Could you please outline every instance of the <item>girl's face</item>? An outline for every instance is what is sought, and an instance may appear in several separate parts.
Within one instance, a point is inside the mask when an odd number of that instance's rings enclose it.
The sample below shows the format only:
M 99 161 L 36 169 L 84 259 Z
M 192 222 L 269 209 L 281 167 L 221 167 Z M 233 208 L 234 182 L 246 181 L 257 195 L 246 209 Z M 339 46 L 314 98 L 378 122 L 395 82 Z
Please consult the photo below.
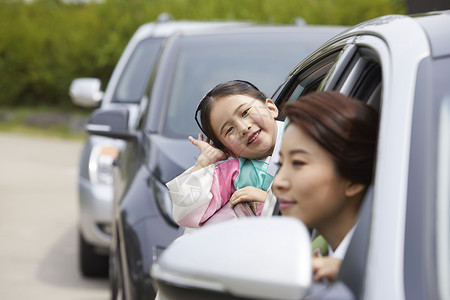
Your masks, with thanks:
M 278 110 L 273 102 L 269 98 L 265 103 L 261 101 L 245 95 L 233 95 L 227 97 L 218 99 L 213 102 L 210 113 L 211 125 L 215 134 L 223 144 L 234 156 L 255 159 L 262 158 L 271 155 L 276 141 L 277 127 L 275 119 L 278 114 Z
M 280 153 L 280 166 L 274 180 L 272 189 L 279 202 L 281 212 L 284 215 L 298 218 L 308 227 L 317 229 L 321 232 L 326 229 L 337 225 L 344 219 L 349 217 L 348 209 L 352 202 L 348 198 L 352 188 L 351 182 L 336 173 L 334 163 L 329 153 L 296 125 L 291 124 L 286 128 L 282 141 Z

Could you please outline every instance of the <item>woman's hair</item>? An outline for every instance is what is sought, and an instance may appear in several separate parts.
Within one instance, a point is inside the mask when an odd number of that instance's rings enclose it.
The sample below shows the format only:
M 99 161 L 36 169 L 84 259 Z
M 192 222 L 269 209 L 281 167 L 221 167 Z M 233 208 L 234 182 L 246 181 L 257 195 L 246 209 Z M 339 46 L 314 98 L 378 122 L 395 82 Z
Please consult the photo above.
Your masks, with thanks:
M 341 176 L 351 181 L 368 185 L 372 182 L 372 178 L 378 131 L 378 113 L 373 108 L 358 100 L 351 99 L 344 95 L 337 92 L 315 92 L 304 96 L 299 97 L 297 101 L 287 104 L 284 109 L 289 121 L 288 125 L 293 124 L 299 127 L 312 138 L 330 154 L 334 162 L 336 170 Z
M 210 117 L 210 113 L 213 101 L 234 95 L 245 95 L 264 102 L 266 101 L 266 96 L 255 86 L 249 82 L 240 80 L 232 80 L 219 84 L 209 91 L 201 100 L 197 108 L 195 115 L 196 122 L 202 131 L 213 143 L 215 147 L 224 150 L 224 145 L 220 142 L 218 137 L 215 134 L 212 128 L 212 123 Z M 200 111 L 200 117 L 201 123 L 197 120 L 197 115 Z

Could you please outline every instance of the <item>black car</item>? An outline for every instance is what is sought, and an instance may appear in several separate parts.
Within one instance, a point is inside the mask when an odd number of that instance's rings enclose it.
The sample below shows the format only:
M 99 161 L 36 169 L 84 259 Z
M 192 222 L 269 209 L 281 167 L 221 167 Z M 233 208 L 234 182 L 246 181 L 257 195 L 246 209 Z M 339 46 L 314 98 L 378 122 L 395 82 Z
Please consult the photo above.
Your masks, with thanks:
M 248 22 L 172 20 L 167 14 L 161 13 L 156 21 L 141 25 L 132 36 L 119 59 L 109 80 L 105 91 L 101 91 L 101 81 L 97 78 L 78 78 L 73 80 L 69 92 L 73 102 L 77 105 L 88 108 L 97 107 L 107 108 L 126 107 L 130 115 L 129 120 L 129 128 L 134 128 L 137 124 L 141 100 L 154 66 L 159 56 L 159 51 L 169 37 L 176 32 L 204 29 L 249 26 Z M 113 198 L 113 168 L 112 163 L 124 145 L 125 141 L 100 136 L 88 135 L 80 155 L 78 181 L 79 218 L 78 222 L 79 238 L 79 249 L 78 253 L 80 270 L 84 276 L 108 275 L 108 264 L 109 250 L 112 242 Z
M 252 82 L 268 95 L 273 93 L 284 77 L 295 65 L 299 58 L 305 57 L 322 43 L 345 28 L 342 27 L 306 26 L 246 26 L 239 28 L 215 29 L 175 34 L 167 40 L 161 52 L 154 71 L 151 75 L 141 105 L 137 129 L 128 129 L 129 111 L 125 108 L 99 109 L 93 113 L 87 128 L 91 134 L 126 140 L 127 144 L 115 161 L 114 182 L 115 202 L 113 228 L 113 242 L 110 255 L 111 262 L 110 275 L 113 299 L 119 296 L 128 299 L 151 299 L 155 296 L 149 271 L 159 254 L 175 239 L 181 235 L 184 229 L 178 227 L 171 218 L 172 205 L 166 183 L 194 164 L 199 151 L 186 139 L 190 135 L 196 135 L 199 131 L 194 120 L 194 113 L 198 102 L 207 91 L 218 83 L 233 79 L 243 79 Z

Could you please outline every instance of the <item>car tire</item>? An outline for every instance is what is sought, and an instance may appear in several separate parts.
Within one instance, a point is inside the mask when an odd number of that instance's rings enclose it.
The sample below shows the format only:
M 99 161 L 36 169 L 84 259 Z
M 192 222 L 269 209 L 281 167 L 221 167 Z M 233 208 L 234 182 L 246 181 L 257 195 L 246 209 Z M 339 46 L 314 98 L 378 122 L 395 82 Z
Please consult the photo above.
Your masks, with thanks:
M 80 270 L 83 276 L 88 277 L 108 277 L 108 256 L 106 255 L 96 254 L 94 246 L 90 244 L 85 240 L 80 231 L 79 236 L 79 264 Z

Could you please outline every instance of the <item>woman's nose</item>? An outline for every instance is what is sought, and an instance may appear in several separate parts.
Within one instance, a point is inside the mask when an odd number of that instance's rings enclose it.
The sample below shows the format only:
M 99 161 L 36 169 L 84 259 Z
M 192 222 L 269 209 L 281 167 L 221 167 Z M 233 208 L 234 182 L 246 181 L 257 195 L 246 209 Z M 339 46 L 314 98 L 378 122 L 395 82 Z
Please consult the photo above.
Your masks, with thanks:
M 275 175 L 272 186 L 272 191 L 276 196 L 278 191 L 289 189 L 289 181 L 285 178 L 284 174 L 280 172 L 280 169 L 276 175 Z

